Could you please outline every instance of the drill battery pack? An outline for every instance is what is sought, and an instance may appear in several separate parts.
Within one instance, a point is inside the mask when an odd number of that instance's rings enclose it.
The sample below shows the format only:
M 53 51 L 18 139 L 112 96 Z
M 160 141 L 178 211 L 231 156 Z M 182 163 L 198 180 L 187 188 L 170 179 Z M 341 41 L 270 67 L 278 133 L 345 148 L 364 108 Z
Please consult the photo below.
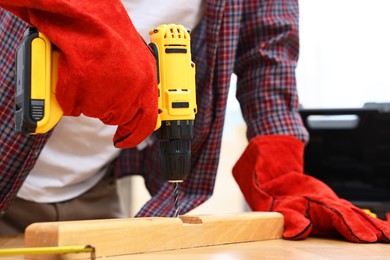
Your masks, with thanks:
M 305 151 L 305 173 L 313 176 L 329 185 L 340 197 L 350 201 L 358 207 L 368 209 L 377 214 L 379 218 L 385 219 L 385 213 L 390 211 L 390 103 L 366 103 L 363 108 L 339 109 L 301 109 L 300 113 L 304 123 L 310 134 L 310 139 Z
M 33 134 L 46 133 L 56 125 L 62 116 L 63 112 L 55 97 L 55 90 L 57 78 L 57 68 L 58 52 L 53 50 L 52 45 L 48 39 L 34 28 L 28 28 L 25 32 L 22 40 L 19 44 L 16 51 L 16 67 L 15 112 L 14 116 L 15 120 L 15 129 L 16 133 Z

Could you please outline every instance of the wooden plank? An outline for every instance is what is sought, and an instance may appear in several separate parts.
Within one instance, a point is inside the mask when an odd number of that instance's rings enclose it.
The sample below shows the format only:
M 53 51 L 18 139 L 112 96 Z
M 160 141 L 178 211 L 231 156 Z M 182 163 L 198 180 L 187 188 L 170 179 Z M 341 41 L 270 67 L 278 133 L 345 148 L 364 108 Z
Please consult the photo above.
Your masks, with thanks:
M 264 240 L 281 238 L 283 230 L 283 218 L 281 214 L 272 212 L 248 212 L 239 214 L 216 216 L 182 216 L 178 218 L 164 218 L 160 217 L 100 220 L 79 221 L 34 223 L 25 230 L 25 247 L 53 246 L 79 246 L 92 245 L 96 250 L 96 257 L 111 256 L 189 248 Z M 90 254 L 83 254 L 50 255 L 30 256 L 29 259 L 83 259 L 90 258 Z

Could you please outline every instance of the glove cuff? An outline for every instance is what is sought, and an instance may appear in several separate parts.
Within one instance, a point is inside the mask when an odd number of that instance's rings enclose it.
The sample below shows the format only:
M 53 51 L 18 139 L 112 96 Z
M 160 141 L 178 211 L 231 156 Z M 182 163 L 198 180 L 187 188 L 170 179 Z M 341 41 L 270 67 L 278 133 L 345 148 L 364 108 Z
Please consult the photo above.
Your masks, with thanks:
M 282 135 L 266 135 L 253 138 L 244 152 L 234 167 L 232 172 L 240 172 L 243 174 L 252 174 L 255 170 L 257 173 L 257 180 L 261 183 L 267 182 L 289 172 L 293 171 L 303 173 L 303 165 L 304 143 L 300 140 L 292 136 Z

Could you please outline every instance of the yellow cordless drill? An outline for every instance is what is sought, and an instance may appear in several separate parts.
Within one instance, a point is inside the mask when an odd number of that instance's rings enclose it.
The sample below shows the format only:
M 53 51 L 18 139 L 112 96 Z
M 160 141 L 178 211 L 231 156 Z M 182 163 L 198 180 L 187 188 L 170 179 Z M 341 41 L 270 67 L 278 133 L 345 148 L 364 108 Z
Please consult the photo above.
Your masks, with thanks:
M 181 25 L 171 24 L 163 24 L 150 31 L 150 46 L 156 59 L 158 80 L 158 118 L 155 131 L 160 145 L 161 170 L 164 177 L 169 181 L 175 183 L 174 197 L 175 201 L 176 217 L 178 214 L 178 183 L 186 179 L 190 171 L 191 155 L 191 140 L 193 136 L 195 115 L 197 112 L 195 82 L 195 64 L 191 61 L 190 38 L 189 32 Z M 47 37 L 34 28 L 27 28 L 23 38 L 17 49 L 16 60 L 15 130 L 19 133 L 35 134 L 46 133 L 55 126 L 64 114 L 55 97 L 55 90 L 57 78 L 58 53 Z
M 159 109 L 158 113 L 157 136 L 160 141 L 162 170 L 165 178 L 172 182 L 182 181 L 187 177 L 190 166 L 190 160 L 191 140 L 193 136 L 193 131 L 195 115 L 197 111 L 195 87 L 195 64 L 191 61 L 190 48 L 190 37 L 188 32 L 183 26 L 169 24 L 171 25 L 161 25 L 149 32 L 151 41 L 150 46 L 155 56 L 158 70 L 158 82 L 159 94 L 158 105 Z

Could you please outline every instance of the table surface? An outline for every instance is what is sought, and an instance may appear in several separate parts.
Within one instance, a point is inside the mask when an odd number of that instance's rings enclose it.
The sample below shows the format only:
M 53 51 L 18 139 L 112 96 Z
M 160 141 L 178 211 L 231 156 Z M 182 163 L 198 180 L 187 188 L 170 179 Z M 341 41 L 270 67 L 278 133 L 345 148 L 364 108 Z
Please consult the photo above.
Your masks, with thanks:
M 371 244 L 359 244 L 347 242 L 342 240 L 314 238 L 309 238 L 299 241 L 291 241 L 282 239 L 224 245 L 204 247 L 158 252 L 121 256 L 109 257 L 104 259 L 122 260 L 127 259 L 135 259 L 144 260 L 170 259 L 174 260 L 179 259 L 194 260 L 204 259 L 211 260 L 276 259 L 287 259 L 291 260 L 298 259 L 302 260 L 307 259 L 367 259 L 390 259 L 390 244 L 375 243 Z M 14 236 L 12 237 L 0 237 L 0 248 L 23 247 L 23 236 Z M 14 256 L 4 258 L 0 256 L 0 260 L 5 259 L 23 259 L 23 256 Z

